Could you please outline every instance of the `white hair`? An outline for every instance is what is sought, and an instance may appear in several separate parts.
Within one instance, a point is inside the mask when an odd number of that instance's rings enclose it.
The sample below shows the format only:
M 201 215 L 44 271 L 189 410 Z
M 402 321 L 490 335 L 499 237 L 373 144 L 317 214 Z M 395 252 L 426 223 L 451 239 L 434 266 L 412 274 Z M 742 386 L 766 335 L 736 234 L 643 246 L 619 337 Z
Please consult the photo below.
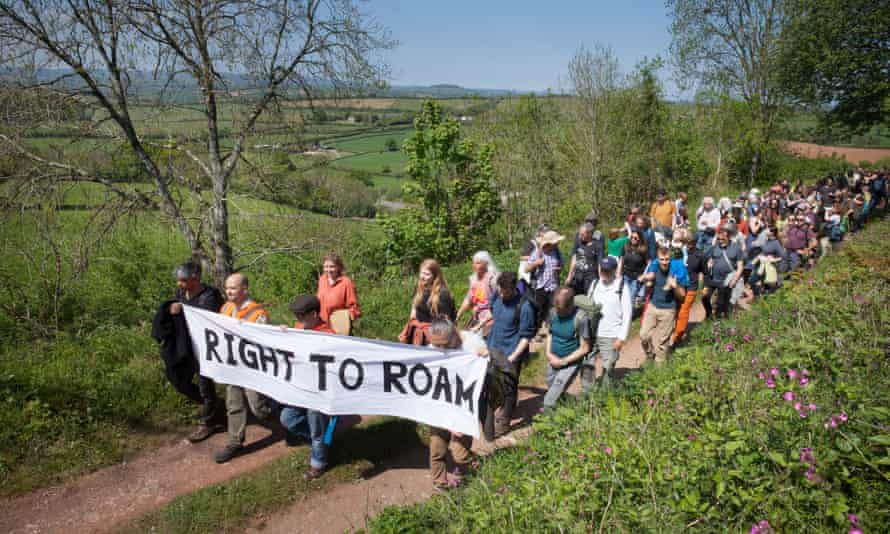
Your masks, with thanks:
M 488 252 L 484 250 L 481 250 L 476 252 L 473 256 L 472 261 L 474 262 L 481 261 L 486 263 L 487 267 L 487 271 L 491 276 L 493 281 L 495 279 L 500 275 L 500 271 L 494 262 L 492 258 Z

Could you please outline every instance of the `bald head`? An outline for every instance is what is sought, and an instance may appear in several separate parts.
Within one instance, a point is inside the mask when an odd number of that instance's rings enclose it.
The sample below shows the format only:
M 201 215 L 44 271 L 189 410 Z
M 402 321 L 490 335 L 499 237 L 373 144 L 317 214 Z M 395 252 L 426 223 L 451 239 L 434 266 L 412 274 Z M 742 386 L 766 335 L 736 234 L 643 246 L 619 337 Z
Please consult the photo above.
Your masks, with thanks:
M 574 309 L 574 299 L 575 293 L 571 288 L 565 287 L 561 287 L 557 291 L 554 297 L 554 306 L 557 312 L 561 316 L 565 316 L 571 314 Z
M 226 279 L 224 287 L 227 299 L 240 307 L 248 298 L 248 280 L 246 276 L 241 273 L 233 273 Z

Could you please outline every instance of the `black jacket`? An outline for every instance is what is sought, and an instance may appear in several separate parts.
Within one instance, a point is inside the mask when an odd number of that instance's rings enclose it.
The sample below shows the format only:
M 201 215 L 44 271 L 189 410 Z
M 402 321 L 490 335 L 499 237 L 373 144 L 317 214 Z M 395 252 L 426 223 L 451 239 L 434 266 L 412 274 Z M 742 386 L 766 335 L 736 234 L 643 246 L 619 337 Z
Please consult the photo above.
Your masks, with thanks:
M 161 304 L 156 313 L 152 325 L 152 337 L 160 343 L 160 356 L 168 367 L 173 367 L 185 360 L 193 357 L 192 345 L 184 315 L 182 313 L 175 315 L 170 314 L 169 310 L 171 303 L 180 302 L 192 306 L 210 311 L 219 312 L 224 302 L 222 296 L 218 290 L 210 286 L 202 285 L 201 291 L 190 299 L 184 301 L 182 291 L 177 291 L 176 298 L 165 301 Z

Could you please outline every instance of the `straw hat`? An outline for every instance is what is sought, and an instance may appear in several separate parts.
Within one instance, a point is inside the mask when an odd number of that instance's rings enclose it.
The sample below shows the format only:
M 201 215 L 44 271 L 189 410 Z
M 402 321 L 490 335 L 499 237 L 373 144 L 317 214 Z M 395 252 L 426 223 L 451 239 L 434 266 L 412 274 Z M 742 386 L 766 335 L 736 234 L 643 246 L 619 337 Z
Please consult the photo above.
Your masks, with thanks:
M 553 230 L 549 230 L 543 234 L 540 238 L 540 244 L 541 246 L 549 244 L 555 245 L 565 239 L 565 236 L 561 235 Z

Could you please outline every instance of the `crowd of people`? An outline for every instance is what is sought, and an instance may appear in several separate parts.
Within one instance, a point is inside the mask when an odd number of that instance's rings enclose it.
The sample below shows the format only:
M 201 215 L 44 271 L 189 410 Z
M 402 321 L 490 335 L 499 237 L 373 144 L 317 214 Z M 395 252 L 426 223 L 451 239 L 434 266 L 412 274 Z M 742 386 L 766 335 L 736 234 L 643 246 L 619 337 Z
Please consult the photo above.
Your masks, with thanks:
M 398 336 L 400 342 L 448 349 L 475 346 L 465 340 L 472 337 L 485 341 L 476 353 L 489 359 L 489 368 L 497 375 L 499 407 L 490 410 L 486 438 L 494 439 L 510 431 L 518 399 L 520 373 L 533 350 L 540 350 L 545 357 L 547 390 L 542 403 L 545 411 L 556 404 L 579 375 L 582 391 L 611 387 L 614 370 L 635 318 L 641 317 L 640 340 L 647 358 L 660 365 L 688 334 L 690 312 L 699 294 L 707 320 L 727 317 L 742 303 L 777 291 L 792 272 L 808 269 L 849 234 L 858 231 L 873 213 L 887 206 L 888 173 L 857 170 L 841 176 L 825 178 L 812 185 L 784 181 L 764 191 L 754 188 L 733 199 L 705 197 L 693 213 L 683 192 L 672 199 L 661 189 L 647 212 L 634 205 L 623 224 L 601 233 L 595 209 L 582 221 L 573 242 L 567 267 L 559 245 L 566 237 L 543 223 L 521 251 L 517 271 L 501 271 L 486 251 L 475 253 L 466 294 L 458 306 L 437 260 L 427 259 L 421 263 L 406 325 Z M 335 418 L 305 407 L 283 406 L 257 392 L 231 385 L 226 386 L 225 426 L 212 380 L 199 375 L 182 314 L 182 303 L 250 322 L 265 323 L 270 317 L 262 305 L 250 298 L 247 276 L 235 272 L 225 281 L 225 297 L 216 289 L 201 282 L 200 264 L 188 261 L 176 270 L 177 290 L 174 298 L 161 304 L 153 324 L 153 336 L 159 340 L 169 382 L 182 394 L 201 405 L 200 424 L 188 440 L 198 442 L 217 432 L 228 432 L 228 444 L 214 456 L 217 462 L 227 462 L 243 450 L 248 410 L 262 420 L 277 413 L 291 443 L 306 441 L 311 445 L 306 479 L 319 478 L 327 466 L 327 451 Z M 350 336 L 352 323 L 361 316 L 355 285 L 346 274 L 342 259 L 334 253 L 325 256 L 315 295 L 299 295 L 289 307 L 296 319 L 295 328 Z M 470 469 L 470 437 L 436 427 L 430 432 L 430 470 L 435 488 L 451 487 L 445 465 L 449 448 L 460 472 Z

